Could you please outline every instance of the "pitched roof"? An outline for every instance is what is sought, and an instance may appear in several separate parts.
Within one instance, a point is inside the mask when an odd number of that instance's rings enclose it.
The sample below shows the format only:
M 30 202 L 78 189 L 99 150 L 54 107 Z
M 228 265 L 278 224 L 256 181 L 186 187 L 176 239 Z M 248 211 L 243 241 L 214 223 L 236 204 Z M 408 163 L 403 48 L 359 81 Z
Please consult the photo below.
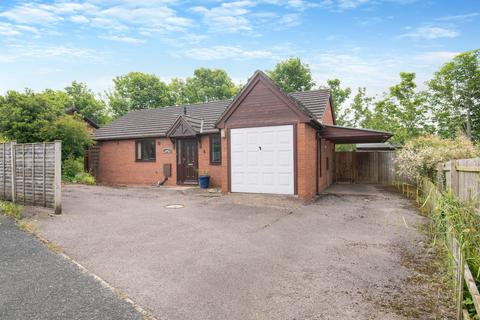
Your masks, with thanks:
M 96 122 L 89 118 L 85 116 L 80 114 L 80 111 L 76 108 L 72 107 L 65 110 L 65 114 L 72 115 L 78 114 L 82 117 L 84 121 L 91 125 L 94 129 L 98 129 L 100 127 Z
M 180 106 L 165 107 L 152 109 L 146 109 L 130 112 L 118 119 L 96 131 L 94 137 L 97 140 L 126 139 L 130 138 L 153 137 L 165 136 L 167 131 L 186 108 L 186 113 L 189 117 L 203 120 L 203 133 L 216 132 L 214 125 L 218 118 L 229 104 L 231 100 L 224 100 L 209 103 Z
M 165 136 L 167 132 L 180 115 L 184 115 L 184 109 L 191 125 L 196 128 L 203 122 L 202 133 L 211 133 L 219 130 L 214 126 L 230 105 L 233 100 L 216 101 L 207 103 L 147 109 L 131 112 L 103 127 L 97 130 L 94 135 L 94 139 L 99 140 L 107 140 L 124 139 L 148 137 L 158 137 Z M 311 91 L 288 93 L 284 93 L 286 97 L 292 101 L 298 108 L 308 116 L 320 122 L 330 96 L 330 90 L 326 89 L 320 89 Z
M 312 113 L 315 118 L 321 121 L 322 119 L 331 94 L 330 89 L 317 89 L 319 90 L 305 91 L 295 92 L 288 94 L 295 99 L 300 101 L 303 105 L 306 108 Z

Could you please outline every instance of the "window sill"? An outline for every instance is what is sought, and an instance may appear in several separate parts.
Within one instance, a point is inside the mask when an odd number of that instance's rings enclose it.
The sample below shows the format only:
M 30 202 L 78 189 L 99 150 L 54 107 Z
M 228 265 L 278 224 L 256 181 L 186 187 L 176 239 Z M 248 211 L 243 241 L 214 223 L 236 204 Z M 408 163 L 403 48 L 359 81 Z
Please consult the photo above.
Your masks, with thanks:
M 223 163 L 219 162 L 210 162 L 210 165 L 217 166 L 219 166 Z
M 156 162 L 156 159 L 148 160 L 140 160 L 136 159 L 136 162 Z

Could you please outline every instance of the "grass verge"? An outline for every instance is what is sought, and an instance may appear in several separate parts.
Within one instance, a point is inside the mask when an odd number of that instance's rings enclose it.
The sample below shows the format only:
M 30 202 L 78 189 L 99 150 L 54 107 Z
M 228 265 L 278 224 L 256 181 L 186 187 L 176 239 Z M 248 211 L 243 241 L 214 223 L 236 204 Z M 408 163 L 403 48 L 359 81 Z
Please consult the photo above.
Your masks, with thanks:
M 16 220 L 21 220 L 23 217 L 23 206 L 7 201 L 0 201 L 0 211 L 6 216 Z

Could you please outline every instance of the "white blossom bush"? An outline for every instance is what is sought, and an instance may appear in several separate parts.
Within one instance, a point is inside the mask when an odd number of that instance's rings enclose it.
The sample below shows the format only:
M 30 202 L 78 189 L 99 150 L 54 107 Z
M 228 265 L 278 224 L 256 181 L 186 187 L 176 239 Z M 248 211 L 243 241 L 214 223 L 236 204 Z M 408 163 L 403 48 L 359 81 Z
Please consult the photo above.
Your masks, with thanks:
M 479 150 L 470 140 L 463 136 L 460 136 L 454 139 L 443 139 L 437 136 L 423 136 L 409 140 L 403 148 L 398 151 L 395 161 L 398 174 L 407 178 L 413 181 L 422 176 L 432 178 L 434 178 L 437 164 L 451 160 L 457 159 L 461 159 L 478 157 L 480 154 Z

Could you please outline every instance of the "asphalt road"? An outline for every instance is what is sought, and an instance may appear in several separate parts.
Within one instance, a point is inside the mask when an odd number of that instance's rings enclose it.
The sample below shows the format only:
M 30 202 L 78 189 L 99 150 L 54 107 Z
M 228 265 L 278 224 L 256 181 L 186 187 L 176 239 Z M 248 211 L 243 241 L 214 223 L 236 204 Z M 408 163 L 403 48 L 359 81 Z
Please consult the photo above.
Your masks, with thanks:
M 131 305 L 116 297 L 113 293 L 87 274 L 81 272 L 77 267 L 60 256 L 52 252 L 32 236 L 18 229 L 13 221 L 0 214 L 0 319 L 5 320 L 43 320 L 68 319 L 73 320 L 142 319 L 142 317 Z

